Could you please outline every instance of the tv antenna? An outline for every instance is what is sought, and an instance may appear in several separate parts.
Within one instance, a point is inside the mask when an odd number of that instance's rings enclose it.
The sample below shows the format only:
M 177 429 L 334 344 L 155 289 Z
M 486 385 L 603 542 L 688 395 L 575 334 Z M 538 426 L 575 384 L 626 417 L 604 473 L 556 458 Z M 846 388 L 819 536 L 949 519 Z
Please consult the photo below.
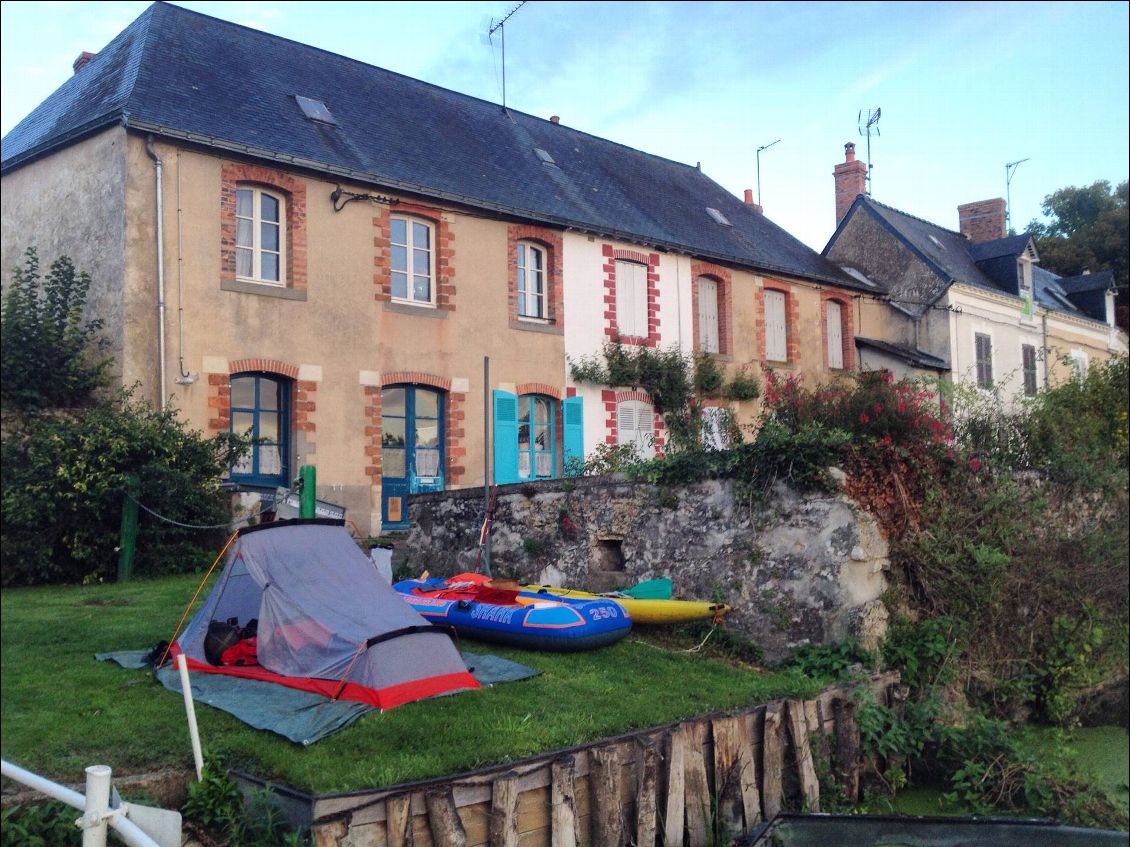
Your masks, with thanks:
M 496 31 L 501 31 L 502 65 L 502 106 L 505 111 L 506 107 L 506 70 L 505 47 L 505 31 L 504 26 L 506 22 L 528 2 L 528 0 L 521 0 L 504 16 L 497 21 L 492 18 L 490 24 L 488 32 L 488 38 L 491 38 Z
M 1011 206 L 1010 185 L 1015 171 L 1021 163 L 1029 161 L 1029 157 L 1006 164 L 1006 208 L 1005 213 L 1006 231 L 1011 223 Z
M 761 197 L 760 166 L 760 153 L 778 143 L 782 139 L 778 139 L 765 145 L 759 146 L 756 151 L 757 175 L 757 199 L 758 206 L 762 206 Z
M 858 130 L 860 135 L 867 137 L 867 172 L 866 179 L 868 196 L 872 195 L 872 185 L 871 140 L 872 132 L 877 138 L 880 134 L 878 124 L 881 114 L 881 107 L 873 110 L 860 110 L 858 117 Z

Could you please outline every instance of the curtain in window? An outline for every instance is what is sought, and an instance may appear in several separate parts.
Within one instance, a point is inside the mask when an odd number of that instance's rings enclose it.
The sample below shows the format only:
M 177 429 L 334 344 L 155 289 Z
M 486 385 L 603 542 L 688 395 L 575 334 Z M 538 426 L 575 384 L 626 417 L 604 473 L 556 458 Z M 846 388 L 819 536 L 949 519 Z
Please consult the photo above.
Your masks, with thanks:
M 841 304 L 830 300 L 827 304 L 826 320 L 827 324 L 827 353 L 829 369 L 843 369 L 843 349 L 842 316 Z
M 764 290 L 766 345 L 766 358 L 771 361 L 787 361 L 787 331 L 785 303 L 786 298 L 783 292 L 772 290 Z
M 718 298 L 718 285 L 716 281 L 702 276 L 699 281 L 698 305 L 699 309 L 699 327 L 700 345 L 703 352 L 712 353 L 718 353 L 720 349 L 719 343 Z

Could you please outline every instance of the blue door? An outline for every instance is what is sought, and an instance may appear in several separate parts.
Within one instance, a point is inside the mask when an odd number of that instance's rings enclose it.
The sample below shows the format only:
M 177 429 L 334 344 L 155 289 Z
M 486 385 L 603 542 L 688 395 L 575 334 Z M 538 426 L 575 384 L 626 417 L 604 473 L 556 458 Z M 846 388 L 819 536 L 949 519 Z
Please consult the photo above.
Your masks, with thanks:
M 389 529 L 407 528 L 408 524 L 407 494 L 444 489 L 444 397 L 441 391 L 421 386 L 401 385 L 384 388 L 382 392 L 382 525 Z

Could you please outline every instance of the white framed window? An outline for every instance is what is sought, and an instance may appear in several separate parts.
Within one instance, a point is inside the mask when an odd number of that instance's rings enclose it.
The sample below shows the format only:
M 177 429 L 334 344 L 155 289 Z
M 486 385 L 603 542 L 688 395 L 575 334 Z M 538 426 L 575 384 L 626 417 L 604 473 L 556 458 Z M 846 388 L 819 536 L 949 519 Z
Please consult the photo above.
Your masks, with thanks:
M 238 186 L 236 192 L 236 277 L 241 280 L 274 285 L 285 285 L 285 240 L 284 235 L 285 197 L 254 186 Z
M 651 406 L 647 403 L 635 400 L 629 400 L 617 403 L 617 444 L 634 444 L 637 455 L 644 459 L 654 457 L 654 414 Z
M 974 337 L 975 343 L 976 381 L 978 387 L 984 389 L 991 389 L 993 385 L 992 341 L 990 334 L 977 332 Z
M 710 353 L 720 353 L 719 334 L 719 288 L 717 280 L 707 277 L 700 277 L 698 283 L 698 311 L 700 347 L 703 352 Z
M 647 267 L 639 263 L 617 260 L 615 264 L 617 329 L 620 335 L 642 338 L 648 338 Z
M 770 361 L 787 362 L 787 349 L 786 296 L 784 292 L 770 289 L 765 289 L 764 294 L 766 347 L 766 359 Z
M 727 417 L 727 411 L 724 407 L 708 406 L 703 408 L 701 412 L 702 420 L 702 447 L 707 450 L 723 450 L 728 446 Z
M 547 254 L 545 249 L 532 243 L 519 241 L 517 245 L 517 310 L 520 317 L 540 319 L 548 319 L 546 275 Z
M 1036 396 L 1038 389 L 1037 350 L 1033 344 L 1021 344 L 1023 387 L 1025 396 Z
M 435 301 L 434 268 L 434 228 L 431 223 L 415 218 L 394 215 L 390 219 L 390 277 L 392 299 L 422 305 L 433 305 Z
M 1018 290 L 1019 296 L 1022 301 L 1022 315 L 1025 320 L 1030 322 L 1035 319 L 1035 314 L 1032 277 L 1032 262 L 1025 256 L 1018 258 Z
M 826 308 L 827 361 L 830 369 L 840 369 L 844 368 L 843 349 L 843 338 L 842 307 L 840 303 L 835 301 L 827 301 Z
M 1081 381 L 1087 377 L 1089 364 L 1089 358 L 1087 353 L 1080 349 L 1073 349 L 1071 352 L 1071 362 L 1077 379 Z

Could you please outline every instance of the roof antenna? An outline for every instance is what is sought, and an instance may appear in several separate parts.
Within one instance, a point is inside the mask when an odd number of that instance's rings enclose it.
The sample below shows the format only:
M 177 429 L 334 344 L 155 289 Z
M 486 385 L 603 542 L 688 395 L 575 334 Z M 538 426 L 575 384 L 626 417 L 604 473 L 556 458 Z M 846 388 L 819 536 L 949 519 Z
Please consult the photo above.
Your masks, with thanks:
M 501 31 L 502 63 L 502 105 L 504 112 L 506 108 L 506 72 L 505 49 L 505 33 L 504 24 L 508 20 L 528 2 L 528 0 L 522 0 L 503 17 L 496 21 L 492 18 L 488 34 L 488 38 L 492 37 L 496 31 Z
M 756 151 L 756 161 L 757 167 L 756 171 L 757 175 L 757 205 L 762 206 L 761 195 L 760 166 L 760 153 L 778 143 L 782 139 L 778 139 L 765 145 L 759 146 Z
M 880 134 L 878 124 L 881 114 L 881 108 L 876 108 L 873 112 L 869 110 L 860 110 L 858 117 L 858 125 L 859 135 L 867 137 L 867 174 L 866 179 L 868 196 L 872 195 L 872 177 L 871 172 L 873 168 L 871 161 L 871 137 L 873 132 L 877 138 Z
M 1006 206 L 1005 215 L 1006 231 L 1011 232 L 1011 207 L 1010 184 L 1016 169 L 1023 162 L 1029 161 L 1029 157 L 1006 164 Z

